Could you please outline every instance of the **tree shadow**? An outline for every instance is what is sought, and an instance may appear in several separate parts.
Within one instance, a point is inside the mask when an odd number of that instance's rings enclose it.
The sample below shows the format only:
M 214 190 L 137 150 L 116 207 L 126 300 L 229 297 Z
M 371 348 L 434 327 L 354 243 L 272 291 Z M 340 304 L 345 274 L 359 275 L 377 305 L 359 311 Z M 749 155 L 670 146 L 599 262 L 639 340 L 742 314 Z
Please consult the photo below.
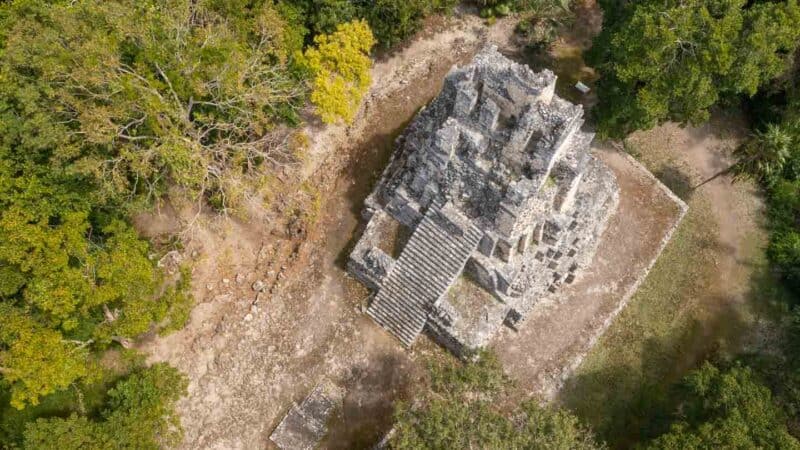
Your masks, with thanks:
M 580 372 L 569 380 L 559 395 L 558 401 L 576 414 L 596 432 L 599 438 L 605 441 L 613 448 L 630 448 L 667 432 L 679 405 L 676 390 L 681 379 L 689 372 L 707 360 L 719 361 L 731 358 L 730 349 L 735 347 L 740 332 L 748 326 L 739 309 L 727 302 L 719 301 L 725 305 L 710 322 L 691 321 L 680 334 L 666 334 L 645 339 L 641 344 L 641 360 L 632 362 L 619 361 L 594 370 Z
M 667 165 L 654 172 L 655 176 L 674 193 L 680 198 L 686 202 L 690 200 L 694 192 L 692 181 L 689 175 L 679 167 L 671 165 Z
M 377 362 L 373 361 L 367 366 L 354 366 L 349 377 L 346 381 L 347 392 L 343 400 L 343 407 L 339 414 L 330 421 L 328 434 L 319 448 L 336 449 L 370 449 L 381 439 L 386 431 L 391 428 L 393 421 L 394 401 L 407 398 L 411 374 L 397 355 L 383 355 Z
M 409 117 L 403 118 L 394 129 L 387 133 L 377 133 L 360 143 L 356 144 L 357 149 L 352 152 L 348 163 L 340 175 L 340 183 L 346 182 L 345 201 L 350 213 L 357 217 L 358 225 L 353 229 L 349 230 L 349 238 L 339 252 L 335 260 L 336 265 L 344 271 L 350 253 L 360 237 L 366 223 L 361 216 L 365 200 L 374 190 L 391 158 L 397 146 L 397 140 L 410 122 L 416 117 L 417 111 Z
M 349 231 L 349 238 L 339 252 L 336 258 L 335 262 L 338 267 L 344 270 L 350 253 L 358 240 L 366 223 L 361 217 L 365 199 L 370 195 L 381 176 L 385 167 L 389 161 L 395 146 L 395 140 L 404 127 L 405 122 L 402 127 L 389 134 L 377 134 L 359 145 L 357 150 L 352 153 L 349 162 L 340 175 L 340 182 L 348 183 L 345 187 L 345 203 L 344 207 L 348 208 L 349 213 L 357 218 L 357 226 Z

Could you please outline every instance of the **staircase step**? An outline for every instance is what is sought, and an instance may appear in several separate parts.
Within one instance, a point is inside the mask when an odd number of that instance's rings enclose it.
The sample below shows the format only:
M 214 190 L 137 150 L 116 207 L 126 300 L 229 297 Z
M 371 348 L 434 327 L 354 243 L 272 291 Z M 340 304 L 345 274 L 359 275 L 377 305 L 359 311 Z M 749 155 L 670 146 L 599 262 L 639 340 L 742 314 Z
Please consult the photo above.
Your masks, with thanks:
M 452 235 L 440 225 L 434 215 L 439 213 L 439 207 L 431 206 L 415 230 L 397 261 L 384 279 L 382 284 L 367 312 L 377 323 L 396 337 L 406 346 L 410 346 L 426 324 L 428 307 L 441 297 L 460 274 L 468 258 L 476 249 L 483 233 L 473 225 L 467 226 L 462 236 Z M 463 218 L 462 222 L 468 223 L 467 219 Z

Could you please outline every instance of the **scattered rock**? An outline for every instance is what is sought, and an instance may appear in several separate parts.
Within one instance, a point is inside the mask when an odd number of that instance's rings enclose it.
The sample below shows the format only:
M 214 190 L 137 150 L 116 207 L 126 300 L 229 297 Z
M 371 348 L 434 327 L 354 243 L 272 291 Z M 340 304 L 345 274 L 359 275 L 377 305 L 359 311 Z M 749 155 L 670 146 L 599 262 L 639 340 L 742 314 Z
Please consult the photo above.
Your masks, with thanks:
M 223 284 L 227 284 L 226 285 L 230 283 L 230 280 L 227 278 L 223 278 L 222 280 Z
M 262 280 L 258 280 L 253 283 L 252 288 L 254 291 L 259 292 L 263 291 L 266 287 L 266 283 Z
M 244 282 L 246 277 L 245 276 L 245 275 L 241 273 L 237 273 L 235 278 L 235 282 L 238 284 L 240 284 Z
M 172 250 L 168 252 L 158 261 L 157 266 L 164 269 L 168 274 L 174 274 L 179 270 L 183 257 L 180 252 L 176 250 Z
M 248 322 L 252 320 L 253 319 L 253 315 L 248 313 L 244 318 L 245 321 Z

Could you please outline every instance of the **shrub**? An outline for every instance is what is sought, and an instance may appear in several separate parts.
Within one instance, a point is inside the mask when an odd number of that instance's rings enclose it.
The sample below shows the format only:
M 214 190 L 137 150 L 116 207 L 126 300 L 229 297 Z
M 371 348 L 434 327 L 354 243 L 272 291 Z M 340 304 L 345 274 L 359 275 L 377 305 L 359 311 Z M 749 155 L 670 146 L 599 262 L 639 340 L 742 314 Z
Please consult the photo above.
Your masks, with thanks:
M 308 48 L 302 58 L 303 63 L 313 75 L 311 99 L 324 122 L 331 123 L 341 119 L 348 123 L 352 121 L 359 106 L 362 97 L 368 90 L 370 83 L 370 73 L 371 61 L 368 55 L 374 43 L 374 38 L 367 23 L 362 20 L 339 25 L 333 34 L 314 37 L 315 46 Z

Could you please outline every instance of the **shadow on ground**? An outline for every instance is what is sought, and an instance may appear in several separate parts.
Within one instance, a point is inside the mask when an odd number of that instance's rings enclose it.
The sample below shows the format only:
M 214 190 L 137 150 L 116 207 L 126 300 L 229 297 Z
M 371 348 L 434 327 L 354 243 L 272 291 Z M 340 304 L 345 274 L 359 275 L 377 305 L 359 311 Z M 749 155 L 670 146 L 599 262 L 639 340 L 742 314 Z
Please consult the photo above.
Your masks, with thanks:
M 693 320 L 682 334 L 676 335 L 669 334 L 647 338 L 641 345 L 641 358 L 637 367 L 626 363 L 616 364 L 600 364 L 600 369 L 584 371 L 568 381 L 559 398 L 560 403 L 591 424 L 597 434 L 613 448 L 631 448 L 634 444 L 644 442 L 666 432 L 678 406 L 674 392 L 682 376 L 708 358 L 713 361 L 725 357 L 723 349 L 731 345 L 727 340 L 736 338 L 725 331 L 737 330 L 747 326 L 738 309 L 731 307 L 715 315 L 715 322 Z
M 329 427 L 330 431 L 320 448 L 335 449 L 369 449 L 382 438 L 382 433 L 391 428 L 393 413 L 393 399 L 407 399 L 410 382 L 410 375 L 398 358 L 392 355 L 386 355 L 376 363 L 367 367 L 353 367 L 347 383 L 347 393 L 344 399 L 341 413 L 330 422 Z

